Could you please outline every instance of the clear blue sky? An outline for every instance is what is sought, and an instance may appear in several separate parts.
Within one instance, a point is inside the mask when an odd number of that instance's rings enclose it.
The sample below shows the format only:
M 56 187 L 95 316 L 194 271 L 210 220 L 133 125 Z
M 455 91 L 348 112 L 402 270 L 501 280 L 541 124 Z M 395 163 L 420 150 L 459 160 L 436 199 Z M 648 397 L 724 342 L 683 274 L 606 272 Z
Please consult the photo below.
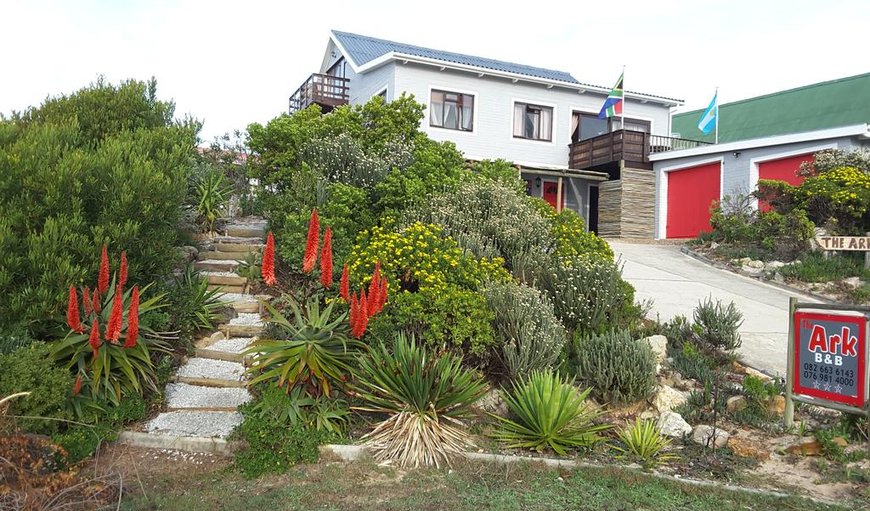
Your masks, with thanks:
M 31 0 L 16 2 L 0 0 L 0 46 L 3 50 L 3 73 L 0 82 L 0 112 L 7 113 L 40 103 L 46 96 L 72 92 L 104 74 L 113 83 L 126 78 L 157 78 L 160 98 L 176 100 L 178 115 L 189 113 L 205 121 L 204 140 L 254 122 L 264 122 L 285 110 L 288 97 L 308 75 L 318 69 L 332 28 L 408 43 L 568 71 L 580 81 L 610 87 L 625 64 L 627 89 L 685 99 L 683 110 L 705 107 L 717 85 L 722 103 L 787 88 L 870 71 L 866 34 L 870 26 L 870 0 L 742 0 L 720 1 L 694 0 L 481 2 L 447 0 L 427 2 L 381 0 L 301 2 L 297 1 L 152 1 L 96 0 L 62 1 Z

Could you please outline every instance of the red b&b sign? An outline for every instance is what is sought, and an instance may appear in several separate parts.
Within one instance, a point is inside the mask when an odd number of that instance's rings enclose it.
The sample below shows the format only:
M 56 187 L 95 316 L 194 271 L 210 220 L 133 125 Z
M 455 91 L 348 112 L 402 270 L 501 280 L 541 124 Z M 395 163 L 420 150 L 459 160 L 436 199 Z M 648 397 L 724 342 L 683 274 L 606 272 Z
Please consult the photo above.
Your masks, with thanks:
M 794 362 L 793 393 L 803 395 L 861 408 L 865 406 L 868 397 L 867 364 L 867 319 L 862 316 L 809 312 L 794 312 L 794 319 Z

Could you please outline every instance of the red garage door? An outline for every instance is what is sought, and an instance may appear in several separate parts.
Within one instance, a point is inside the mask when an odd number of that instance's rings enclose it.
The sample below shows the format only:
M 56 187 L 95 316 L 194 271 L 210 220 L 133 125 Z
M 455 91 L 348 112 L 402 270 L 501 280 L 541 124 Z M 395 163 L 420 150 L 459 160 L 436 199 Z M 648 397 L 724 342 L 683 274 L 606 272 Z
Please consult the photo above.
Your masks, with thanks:
M 758 163 L 759 180 L 763 179 L 784 181 L 792 185 L 800 185 L 804 178 L 795 174 L 803 162 L 813 161 L 814 155 L 811 153 L 780 159 Z M 769 205 L 763 201 L 759 201 L 759 210 L 763 212 L 771 209 Z
M 693 238 L 703 231 L 707 232 L 711 231 L 710 220 L 710 211 L 711 203 L 720 198 L 720 162 L 703 165 L 667 172 L 668 187 L 667 198 L 667 215 L 666 238 Z

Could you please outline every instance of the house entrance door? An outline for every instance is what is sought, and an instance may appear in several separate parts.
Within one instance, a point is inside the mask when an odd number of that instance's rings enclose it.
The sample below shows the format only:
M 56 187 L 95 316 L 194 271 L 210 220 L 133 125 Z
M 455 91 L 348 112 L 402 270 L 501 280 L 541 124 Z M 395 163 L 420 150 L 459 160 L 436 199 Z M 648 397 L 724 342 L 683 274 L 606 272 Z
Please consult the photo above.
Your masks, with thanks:
M 543 199 L 551 205 L 555 209 L 560 210 L 564 208 L 565 200 L 565 193 L 562 194 L 562 208 L 557 208 L 558 194 L 558 181 L 544 181 L 542 185 L 543 187 Z

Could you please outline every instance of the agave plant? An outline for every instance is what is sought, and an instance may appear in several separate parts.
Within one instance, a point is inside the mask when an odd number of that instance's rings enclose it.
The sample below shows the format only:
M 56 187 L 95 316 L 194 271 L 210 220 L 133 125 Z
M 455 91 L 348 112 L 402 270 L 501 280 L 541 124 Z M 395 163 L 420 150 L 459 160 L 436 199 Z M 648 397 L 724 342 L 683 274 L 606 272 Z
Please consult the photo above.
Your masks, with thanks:
M 618 446 L 614 448 L 623 454 L 633 456 L 647 465 L 652 465 L 676 458 L 675 455 L 663 452 L 671 444 L 671 439 L 663 436 L 655 420 L 641 420 L 638 416 L 634 423 L 626 423 L 625 427 L 618 432 L 618 437 L 624 446 Z
M 359 359 L 359 372 L 355 393 L 365 404 L 354 409 L 390 415 L 364 438 L 378 460 L 395 460 L 403 467 L 440 466 L 442 462 L 449 464 L 451 455 L 463 452 L 471 445 L 469 434 L 465 431 L 463 420 L 468 417 L 469 407 L 486 392 L 486 384 L 479 374 L 463 367 L 461 357 L 448 354 L 431 354 L 413 339 L 398 333 L 391 353 L 383 343 Z
M 226 181 L 225 176 L 217 170 L 212 170 L 204 173 L 194 185 L 193 196 L 195 203 L 195 208 L 199 221 L 207 233 L 213 233 L 215 221 L 223 214 L 224 208 L 232 193 L 233 189 Z
M 491 415 L 501 423 L 494 434 L 495 438 L 506 443 L 509 448 L 532 448 L 539 452 L 549 448 L 561 455 L 565 455 L 568 449 L 590 447 L 604 440 L 599 434 L 610 426 L 593 423 L 603 413 L 591 407 L 586 401 L 590 388 L 580 392 L 573 384 L 573 380 L 560 378 L 559 374 L 549 371 L 533 371 L 527 379 L 514 382 L 511 390 L 504 393 L 504 399 L 514 419 Z
M 345 313 L 333 315 L 334 301 L 321 310 L 320 298 L 316 296 L 309 299 L 304 311 L 291 299 L 289 306 L 293 313 L 293 322 L 289 320 L 270 304 L 263 301 L 264 307 L 269 311 L 269 322 L 279 329 L 279 339 L 262 339 L 253 343 L 245 352 L 254 358 L 247 372 L 252 375 L 251 385 L 266 381 L 275 381 L 280 388 L 286 386 L 288 392 L 297 385 L 305 384 L 313 394 L 323 394 L 330 396 L 334 383 L 346 381 L 357 352 L 364 346 L 361 342 L 350 337 Z

